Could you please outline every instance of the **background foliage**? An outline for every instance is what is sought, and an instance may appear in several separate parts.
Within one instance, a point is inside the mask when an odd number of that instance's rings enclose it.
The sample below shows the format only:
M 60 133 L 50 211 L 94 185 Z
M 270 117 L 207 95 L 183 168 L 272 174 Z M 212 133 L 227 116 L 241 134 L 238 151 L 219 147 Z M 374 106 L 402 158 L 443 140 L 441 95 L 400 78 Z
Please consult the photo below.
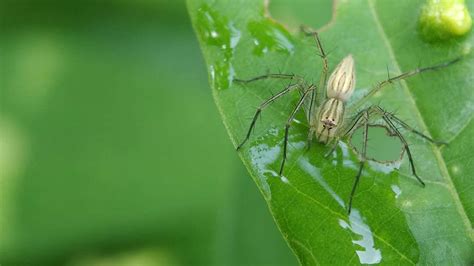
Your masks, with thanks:
M 184 265 L 297 264 L 276 228 L 255 186 L 243 168 L 226 136 L 210 96 L 203 60 L 182 1 L 45 1 L 7 0 L 0 3 L 0 265 Z

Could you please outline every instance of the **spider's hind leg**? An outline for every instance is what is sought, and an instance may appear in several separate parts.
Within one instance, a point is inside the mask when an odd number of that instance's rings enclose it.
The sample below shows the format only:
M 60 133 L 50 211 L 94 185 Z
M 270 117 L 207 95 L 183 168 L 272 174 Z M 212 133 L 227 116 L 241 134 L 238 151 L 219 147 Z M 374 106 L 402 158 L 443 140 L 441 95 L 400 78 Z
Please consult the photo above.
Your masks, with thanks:
M 348 214 L 350 214 L 352 206 L 353 198 L 361 176 L 364 167 L 367 160 L 366 154 L 368 141 L 368 137 L 369 119 L 370 109 L 361 112 L 361 114 L 355 119 L 353 124 L 347 134 L 352 134 L 354 131 L 356 129 L 362 124 L 364 130 L 363 133 L 363 139 L 362 152 L 360 156 L 360 164 L 359 169 L 354 182 L 349 199 L 348 208 Z
M 397 136 L 401 142 L 408 156 L 409 161 L 411 170 L 413 175 L 424 188 L 425 184 L 422 179 L 418 175 L 414 163 L 413 157 L 408 143 L 395 124 L 397 124 L 408 130 L 429 141 L 434 143 L 438 143 L 438 142 L 418 131 L 414 129 L 410 126 L 394 115 L 385 111 L 379 106 L 373 106 L 370 108 L 382 116 L 382 118 L 391 130 Z
M 425 184 L 421 178 L 420 178 L 416 172 L 416 170 L 411 152 L 408 144 L 405 138 L 404 137 L 396 127 L 393 123 L 391 119 L 387 116 L 383 115 L 385 116 L 382 116 L 383 119 L 395 133 L 398 137 L 402 143 L 407 153 L 409 160 L 409 161 L 413 176 L 418 180 L 424 188 Z
M 409 131 L 423 138 L 436 145 L 448 145 L 448 143 L 444 141 L 436 140 L 435 140 L 428 136 L 416 130 L 412 127 L 393 114 L 392 113 L 384 112 L 387 117 L 391 119 L 404 128 Z M 396 137 L 396 132 L 394 132 L 395 134 Z

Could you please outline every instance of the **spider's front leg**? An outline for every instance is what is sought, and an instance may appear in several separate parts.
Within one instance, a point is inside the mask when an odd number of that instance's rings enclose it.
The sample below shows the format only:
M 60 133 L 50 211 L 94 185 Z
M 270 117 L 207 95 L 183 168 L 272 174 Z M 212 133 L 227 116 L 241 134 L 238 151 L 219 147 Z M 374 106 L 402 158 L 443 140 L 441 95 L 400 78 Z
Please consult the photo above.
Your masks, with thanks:
M 304 25 L 300 25 L 300 30 L 307 36 L 313 36 L 315 40 L 318 50 L 319 54 L 317 55 L 321 58 L 322 62 L 322 69 L 319 82 L 319 88 L 321 88 L 322 92 L 317 100 L 318 104 L 318 105 L 322 103 L 326 97 L 326 95 L 324 92 L 324 88 L 326 87 L 326 83 L 329 69 L 328 68 L 328 61 L 327 54 L 324 49 L 322 43 L 321 39 L 318 32 Z
M 297 112 L 300 110 L 304 103 L 307 97 L 313 93 L 316 89 L 315 85 L 310 85 L 303 93 L 294 109 L 290 115 L 285 126 L 284 146 L 283 147 L 283 157 L 279 172 L 280 177 L 282 175 L 287 156 L 287 150 L 288 142 L 289 130 L 295 117 Z
M 426 67 L 418 68 L 403 73 L 399 75 L 394 77 L 390 77 L 383 81 L 379 83 L 368 92 L 363 98 L 359 100 L 350 107 L 350 111 L 356 110 L 366 103 L 369 98 L 389 84 L 402 80 L 404 80 L 408 78 L 419 74 L 425 72 L 434 71 L 445 68 L 454 64 L 462 60 L 464 56 L 461 56 L 446 62 L 441 63 L 436 65 Z
M 293 74 L 266 74 L 262 75 L 248 79 L 239 79 L 237 78 L 232 81 L 239 83 L 245 84 L 253 82 L 260 80 L 271 79 L 278 79 L 295 80 L 297 84 L 289 84 L 286 88 L 279 92 L 275 95 L 264 101 L 257 109 L 255 113 L 249 128 L 247 132 L 246 136 L 242 142 L 237 146 L 236 150 L 238 150 L 247 142 L 250 137 L 251 133 L 255 126 L 257 120 L 260 115 L 262 110 L 279 98 L 291 91 L 295 89 L 300 88 L 301 89 L 304 84 L 304 79 L 300 76 Z
M 281 79 L 294 80 L 298 83 L 304 83 L 304 81 L 303 77 L 293 74 L 272 73 L 267 74 L 258 76 L 248 79 L 242 79 L 236 78 L 232 81 L 245 84 L 252 82 L 260 80 L 271 79 Z
M 237 146 L 236 150 L 238 150 L 249 140 L 251 133 L 255 126 L 257 120 L 260 115 L 262 110 L 264 109 L 276 100 L 291 91 L 295 89 L 299 88 L 300 84 L 290 84 L 284 89 L 268 99 L 263 102 L 257 109 L 255 113 L 249 128 L 247 132 L 246 136 L 242 142 Z

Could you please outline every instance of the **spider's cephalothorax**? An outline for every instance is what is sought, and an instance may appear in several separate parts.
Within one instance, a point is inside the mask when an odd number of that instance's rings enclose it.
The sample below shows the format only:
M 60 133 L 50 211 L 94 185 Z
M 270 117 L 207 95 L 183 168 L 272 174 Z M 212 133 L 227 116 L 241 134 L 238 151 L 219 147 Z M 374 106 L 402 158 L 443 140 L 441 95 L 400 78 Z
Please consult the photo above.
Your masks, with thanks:
M 302 77 L 291 74 L 268 74 L 245 80 L 235 79 L 238 83 L 247 83 L 268 78 L 283 79 L 294 81 L 281 91 L 263 102 L 256 111 L 245 138 L 236 149 L 239 150 L 247 141 L 262 110 L 277 99 L 293 90 L 299 90 L 300 98 L 286 122 L 283 146 L 283 157 L 280 168 L 280 175 L 282 174 L 286 160 L 289 130 L 297 112 L 303 107 L 305 111 L 309 126 L 308 143 L 310 145 L 314 135 L 319 142 L 326 144 L 332 143 L 332 152 L 341 138 L 351 136 L 357 128 L 363 128 L 363 145 L 359 155 L 360 165 L 351 193 L 348 206 L 349 214 L 352 206 L 352 200 L 364 166 L 367 159 L 366 154 L 368 138 L 369 120 L 374 115 L 382 119 L 387 129 L 400 139 L 408 157 L 412 173 L 420 183 L 424 186 L 423 182 L 416 172 L 412 155 L 407 142 L 399 129 L 401 127 L 435 144 L 443 144 L 416 130 L 391 113 L 384 111 L 381 107 L 374 105 L 363 108 L 347 121 L 344 118 L 346 113 L 353 114 L 354 110 L 361 107 L 369 98 L 386 85 L 415 75 L 422 72 L 440 69 L 460 61 L 460 57 L 450 61 L 429 67 L 415 69 L 385 80 L 379 83 L 362 98 L 356 102 L 347 110 L 345 105 L 355 89 L 355 62 L 351 54 L 346 56 L 336 67 L 328 79 L 328 61 L 317 32 L 304 31 L 308 35 L 314 36 L 323 62 L 323 69 L 318 86 L 306 83 Z M 327 88 L 322 97 L 317 97 L 316 90 Z

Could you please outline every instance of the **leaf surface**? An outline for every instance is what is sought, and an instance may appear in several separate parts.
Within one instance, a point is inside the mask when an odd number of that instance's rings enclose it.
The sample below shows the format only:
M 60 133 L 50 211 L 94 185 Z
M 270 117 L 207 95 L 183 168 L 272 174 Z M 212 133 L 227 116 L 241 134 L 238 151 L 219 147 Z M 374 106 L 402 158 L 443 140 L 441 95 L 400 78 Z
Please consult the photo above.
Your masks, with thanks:
M 472 222 L 474 218 L 473 173 L 474 96 L 473 83 L 474 58 L 471 53 L 460 62 L 448 68 L 414 77 L 386 88 L 371 99 L 371 103 L 380 105 L 424 133 L 449 142 L 448 147 L 438 147 L 406 133 L 418 172 L 427 184 L 423 189 L 411 175 L 407 158 L 403 159 L 399 170 L 372 162 L 364 171 L 355 197 L 351 216 L 346 215 L 346 206 L 358 167 L 357 156 L 346 141 L 340 143 L 335 153 L 328 158 L 322 156 L 329 148 L 315 142 L 308 152 L 305 148 L 308 129 L 302 111 L 297 118 L 302 123 L 294 123 L 289 138 L 289 156 L 283 178 L 277 175 L 281 159 L 285 123 L 298 98 L 297 93 L 286 96 L 265 109 L 250 140 L 239 153 L 244 163 L 264 196 L 279 229 L 301 264 L 315 265 L 320 264 L 396 263 L 401 264 L 468 264 L 474 262 L 474 254 Z M 317 84 L 321 70 L 321 61 L 317 55 L 314 40 L 273 20 L 262 2 L 246 0 L 222 1 L 188 0 L 188 7 L 207 64 L 213 95 L 235 147 L 244 137 L 257 106 L 272 95 L 285 87 L 289 82 L 265 80 L 243 85 L 232 82 L 235 77 L 248 78 L 271 72 L 303 74 L 307 81 Z M 454 58 L 468 51 L 473 42 L 472 34 L 463 38 L 440 43 L 425 43 L 417 34 L 417 20 L 421 1 L 406 0 L 394 2 L 384 1 L 359 0 L 336 2 L 332 20 L 320 30 L 325 49 L 330 52 L 328 68 L 332 69 L 345 56 L 351 52 L 356 61 L 357 83 L 354 99 L 360 98 L 376 83 L 387 78 L 387 71 L 393 76 L 417 67 L 433 65 Z M 385 142 L 369 142 L 369 150 L 384 148 Z M 472 11 L 474 1 L 468 1 L 469 6 Z

